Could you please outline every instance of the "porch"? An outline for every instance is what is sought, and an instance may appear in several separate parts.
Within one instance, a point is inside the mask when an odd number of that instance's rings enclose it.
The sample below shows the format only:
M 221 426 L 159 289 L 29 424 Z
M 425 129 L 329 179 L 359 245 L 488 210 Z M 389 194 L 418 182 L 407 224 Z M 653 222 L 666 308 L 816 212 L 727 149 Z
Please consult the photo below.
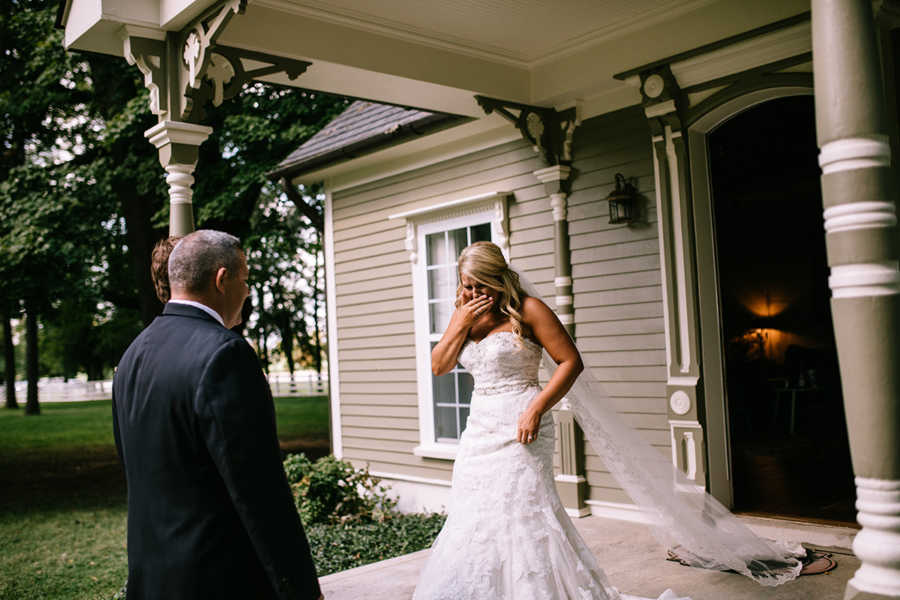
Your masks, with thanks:
M 861 564 L 848 548 L 854 530 L 836 527 L 821 527 L 762 518 L 746 518 L 747 523 L 755 530 L 770 537 L 801 539 L 807 547 L 824 550 L 832 554 L 838 566 L 828 573 L 803 577 L 777 588 L 764 587 L 741 575 L 690 568 L 665 559 L 665 551 L 654 539 L 649 528 L 640 523 L 590 516 L 573 521 L 614 586 L 626 594 L 655 598 L 667 588 L 696 600 L 837 600 L 843 598 L 846 583 Z M 431 550 L 425 550 L 322 577 L 320 581 L 324 595 L 329 600 L 397 600 L 411 597 L 419 574 Z

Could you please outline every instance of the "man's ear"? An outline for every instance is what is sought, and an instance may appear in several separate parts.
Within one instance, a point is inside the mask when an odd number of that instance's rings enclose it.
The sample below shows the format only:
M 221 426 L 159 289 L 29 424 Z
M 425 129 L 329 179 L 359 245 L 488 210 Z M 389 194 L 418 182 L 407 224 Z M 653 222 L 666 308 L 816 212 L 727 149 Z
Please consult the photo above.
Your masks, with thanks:
M 227 269 L 224 267 L 220 267 L 217 271 L 215 277 L 215 287 L 220 293 L 224 293 L 225 289 L 225 280 L 227 276 Z

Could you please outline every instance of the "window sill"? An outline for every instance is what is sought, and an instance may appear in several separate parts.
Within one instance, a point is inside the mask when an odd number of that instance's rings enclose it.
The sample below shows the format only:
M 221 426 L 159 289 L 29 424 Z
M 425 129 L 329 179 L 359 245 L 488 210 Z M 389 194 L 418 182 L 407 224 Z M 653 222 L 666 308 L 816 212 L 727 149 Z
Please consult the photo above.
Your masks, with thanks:
M 420 457 L 447 460 L 455 460 L 457 454 L 458 446 L 454 444 L 432 444 L 430 445 L 422 445 L 416 446 L 413 450 L 413 454 Z

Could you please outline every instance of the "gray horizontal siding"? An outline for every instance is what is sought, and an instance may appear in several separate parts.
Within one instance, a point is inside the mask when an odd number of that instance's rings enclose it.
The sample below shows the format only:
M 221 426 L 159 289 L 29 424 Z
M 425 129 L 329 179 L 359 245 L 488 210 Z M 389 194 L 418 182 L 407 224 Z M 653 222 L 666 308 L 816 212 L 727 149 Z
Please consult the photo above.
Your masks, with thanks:
M 411 451 L 419 442 L 411 270 L 404 244 L 404 223 L 386 218 L 390 215 L 428 206 L 448 197 L 463 197 L 487 189 L 510 191 L 515 196 L 509 207 L 511 258 L 517 267 L 525 272 L 553 307 L 554 290 L 554 230 L 550 203 L 543 185 L 537 182 L 532 171 L 545 166 L 525 142 L 512 142 L 333 194 L 335 273 L 344 456 L 373 470 L 448 481 L 452 463 L 415 456 Z M 586 121 L 577 131 L 574 144 L 575 172 L 568 212 L 574 284 L 576 333 L 587 363 L 605 385 L 611 405 L 661 451 L 669 452 L 665 399 L 665 347 L 653 173 L 647 125 L 639 109 L 634 108 Z M 609 224 L 606 197 L 613 188 L 615 173 L 637 178 L 648 222 L 645 226 L 627 227 Z M 585 449 L 590 498 L 613 502 L 629 502 L 588 444 Z
M 412 449 L 419 444 L 418 404 L 411 266 L 404 244 L 405 228 L 403 221 L 389 220 L 389 215 L 435 204 L 438 198 L 465 197 L 474 188 L 513 192 L 515 200 L 509 206 L 513 232 L 519 219 L 527 220 L 529 234 L 521 239 L 512 239 L 513 256 L 534 257 L 532 262 L 543 281 L 552 282 L 552 262 L 547 263 L 544 255 L 552 254 L 552 222 L 543 188 L 530 173 L 541 166 L 539 158 L 525 142 L 513 142 L 332 194 L 333 204 L 337 330 L 343 448 L 345 458 L 373 470 L 429 479 L 449 480 L 452 462 L 415 456 Z
M 635 107 L 586 121 L 576 132 L 573 167 L 578 175 L 573 182 L 568 208 L 576 335 L 585 359 L 610 396 L 607 401 L 650 442 L 664 452 L 669 452 L 669 435 L 665 399 L 665 346 L 661 281 L 653 169 L 649 130 L 639 108 Z M 637 181 L 647 223 L 635 226 L 609 225 L 607 196 L 614 188 L 615 176 L 618 172 Z M 590 499 L 611 502 L 630 502 L 591 447 L 585 443 L 585 465 Z

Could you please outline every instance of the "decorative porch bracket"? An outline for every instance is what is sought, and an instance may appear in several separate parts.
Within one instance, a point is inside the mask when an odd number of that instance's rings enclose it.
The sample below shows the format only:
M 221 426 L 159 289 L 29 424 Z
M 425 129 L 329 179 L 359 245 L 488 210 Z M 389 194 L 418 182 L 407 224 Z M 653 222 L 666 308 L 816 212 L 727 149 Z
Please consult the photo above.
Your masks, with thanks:
M 699 346 L 699 314 L 691 207 L 687 145 L 682 128 L 683 95 L 668 65 L 640 73 L 640 83 L 644 109 L 651 132 L 657 193 L 657 207 L 659 226 L 660 257 L 664 294 L 664 316 L 666 337 L 668 418 L 673 462 L 700 490 L 706 487 L 706 452 L 703 428 L 699 419 L 702 397 L 700 382 Z
M 547 167 L 534 172 L 535 177 L 544 184 L 551 203 L 554 225 L 556 312 L 570 335 L 575 339 L 574 314 L 567 214 L 567 197 L 571 187 L 572 163 L 571 147 L 574 131 L 580 123 L 575 107 L 561 112 L 551 108 L 537 107 L 479 96 L 475 98 L 487 115 L 495 111 L 513 124 L 536 152 L 540 152 Z M 555 477 L 557 489 L 568 514 L 579 517 L 591 514 L 585 502 L 588 495 L 588 485 L 585 477 L 583 432 L 577 423 L 567 401 L 564 397 L 554 410 L 560 445 L 560 473 Z
M 144 84 L 150 93 L 150 111 L 158 117 L 159 125 L 145 133 L 148 138 L 160 140 L 160 127 L 177 132 L 173 139 L 179 149 L 164 157 L 162 148 L 172 148 L 168 142 L 160 146 L 160 159 L 169 174 L 172 214 L 170 218 L 170 235 L 182 235 L 193 230 L 193 218 L 185 219 L 184 210 L 192 210 L 191 189 L 193 169 L 196 163 L 196 150 L 192 153 L 184 149 L 184 144 L 202 143 L 209 134 L 201 137 L 189 126 L 203 123 L 207 105 L 217 106 L 238 94 L 246 82 L 282 71 L 293 81 L 308 68 L 311 63 L 230 47 L 218 45 L 217 40 L 233 17 L 244 12 L 248 0 L 225 0 L 214 5 L 180 32 L 167 32 L 140 27 L 124 26 L 121 33 L 124 55 L 129 64 L 136 65 L 144 77 Z M 173 171 L 178 173 L 179 185 L 172 187 Z M 182 156 L 195 155 L 192 161 L 180 162 Z M 190 178 L 185 191 L 185 176 Z M 192 131 L 191 135 L 181 135 L 185 131 Z
M 536 152 L 541 151 L 545 162 L 548 166 L 561 165 L 571 166 L 571 145 L 575 129 L 580 123 L 574 107 L 560 112 L 550 108 L 538 107 L 476 95 L 475 99 L 487 115 L 495 111 L 512 123 L 532 146 Z

